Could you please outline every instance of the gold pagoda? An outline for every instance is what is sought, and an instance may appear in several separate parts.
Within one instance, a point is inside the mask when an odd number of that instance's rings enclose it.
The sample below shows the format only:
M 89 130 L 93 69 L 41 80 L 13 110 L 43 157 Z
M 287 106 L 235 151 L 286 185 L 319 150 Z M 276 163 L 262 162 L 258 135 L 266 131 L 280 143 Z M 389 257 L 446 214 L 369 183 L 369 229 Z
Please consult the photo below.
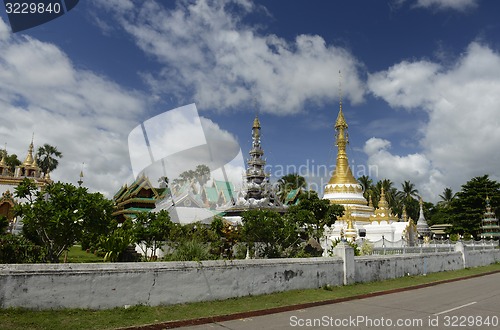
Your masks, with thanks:
M 346 151 L 346 147 L 348 143 L 348 126 L 342 110 L 342 101 L 341 99 L 339 112 L 334 127 L 336 134 L 336 145 L 338 150 L 335 169 L 327 185 L 325 186 L 323 199 L 327 199 L 333 204 L 339 204 L 350 210 L 351 219 L 355 221 L 368 222 L 372 221 L 371 217 L 374 213 L 374 209 L 367 201 L 363 195 L 363 188 L 355 178 L 349 166 L 348 159 Z

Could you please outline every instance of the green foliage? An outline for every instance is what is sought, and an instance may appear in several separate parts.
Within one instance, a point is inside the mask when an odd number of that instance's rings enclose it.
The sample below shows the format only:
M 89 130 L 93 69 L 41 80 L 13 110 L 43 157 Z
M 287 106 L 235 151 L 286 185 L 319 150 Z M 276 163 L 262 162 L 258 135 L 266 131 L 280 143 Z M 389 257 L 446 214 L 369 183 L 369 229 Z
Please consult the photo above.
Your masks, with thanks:
M 107 261 L 114 262 L 119 261 L 127 247 L 133 243 L 135 239 L 134 230 L 132 220 L 128 219 L 122 223 L 118 223 L 115 221 L 112 222 L 110 226 L 111 231 L 106 235 L 101 236 L 99 244 L 99 248 L 104 251 L 105 254 L 104 259 L 105 263 Z
M 282 177 L 278 180 L 279 194 L 278 194 L 281 201 L 284 202 L 288 194 L 293 190 L 300 188 L 306 188 L 307 183 L 305 178 L 296 173 L 291 173 L 293 174 L 288 174 Z
M 497 210 L 498 205 L 500 205 L 500 183 L 490 179 L 488 175 L 483 176 L 473 178 L 463 185 L 461 191 L 456 194 L 456 196 L 451 203 L 452 223 L 453 224 L 452 233 L 457 233 L 464 236 L 471 235 L 477 238 L 481 231 L 480 227 L 482 218 L 485 211 L 486 201 L 486 197 L 489 196 L 493 209 Z
M 149 249 L 151 252 L 150 257 L 151 261 L 156 259 L 156 250 L 160 247 L 162 243 L 168 239 L 171 230 L 174 225 L 170 219 L 170 214 L 166 211 L 162 210 L 161 212 L 157 213 L 150 212 L 146 213 L 140 213 L 135 220 L 133 227 L 135 241 L 141 248 L 146 257 Z
M 5 234 L 9 226 L 9 220 L 4 216 L 0 216 L 0 235 Z
M 166 259 L 170 261 L 201 261 L 206 260 L 213 259 L 208 247 L 206 243 L 201 242 L 197 240 L 189 240 L 183 241 L 177 246 L 175 250 L 172 254 L 168 255 Z
M 5 235 L 0 235 L 0 263 L 7 263 L 11 264 L 18 263 L 33 263 L 42 262 L 44 259 L 43 251 L 41 247 L 36 245 L 32 242 L 21 235 L 3 234 Z
M 307 194 L 303 194 L 298 204 L 289 207 L 285 217 L 292 222 L 296 222 L 298 226 L 305 228 L 308 237 L 311 237 L 318 241 L 322 238 L 324 231 L 324 226 L 330 226 L 334 224 L 337 218 L 342 216 L 344 211 L 343 205 L 332 204 L 327 200 L 319 198 L 316 192 L 308 191 Z
M 4 150 L 0 150 L 0 158 L 1 160 L 4 156 L 5 158 L 6 163 L 8 166 L 8 168 L 11 173 L 14 173 L 15 171 L 16 166 L 18 166 L 22 164 L 22 163 L 18 158 L 16 154 L 12 154 L 10 155 L 3 149 Z
M 291 221 L 289 217 L 284 217 L 272 210 L 250 210 L 244 212 L 242 216 L 242 224 L 243 222 L 242 234 L 243 238 L 251 248 L 257 246 L 262 252 L 262 257 L 273 258 L 280 257 L 283 250 L 299 243 L 298 234 L 298 227 L 296 223 Z
M 62 253 L 67 250 L 77 241 L 82 240 L 86 242 L 92 239 L 96 239 L 99 235 L 104 234 L 107 228 L 102 222 L 110 222 L 111 213 L 110 202 L 106 201 L 101 194 L 89 194 L 85 188 L 75 186 L 71 184 L 58 182 L 47 185 L 42 191 L 38 190 L 33 181 L 26 178 L 15 188 L 15 197 L 24 198 L 29 202 L 22 204 L 17 204 L 15 208 L 16 216 L 23 216 L 23 232 L 27 238 L 40 245 L 44 250 L 45 257 L 48 262 L 57 263 Z
M 346 243 L 351 247 L 353 248 L 355 257 L 356 256 L 360 256 L 361 255 L 361 251 L 357 243 L 356 243 L 352 241 L 344 241 L 344 243 Z M 333 255 L 333 251 L 336 246 L 342 241 L 340 238 L 336 238 L 338 239 L 333 240 L 330 248 L 327 253 L 331 256 Z

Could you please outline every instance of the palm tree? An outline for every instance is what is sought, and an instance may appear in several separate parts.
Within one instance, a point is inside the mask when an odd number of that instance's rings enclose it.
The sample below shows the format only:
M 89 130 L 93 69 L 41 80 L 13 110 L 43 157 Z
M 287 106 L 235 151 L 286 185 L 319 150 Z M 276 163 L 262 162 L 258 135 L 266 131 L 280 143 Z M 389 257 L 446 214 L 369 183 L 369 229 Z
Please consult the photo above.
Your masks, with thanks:
M 307 184 L 306 179 L 302 176 L 296 173 L 291 173 L 293 174 L 288 174 L 282 177 L 278 181 L 279 191 L 278 196 L 283 203 L 286 199 L 286 198 L 290 191 L 301 188 L 305 188 Z
M 363 195 L 368 201 L 370 195 L 372 194 L 373 180 L 366 175 L 364 175 L 358 178 L 358 182 L 360 183 L 363 188 Z
M 417 200 L 419 196 L 419 191 L 415 188 L 415 184 L 414 184 L 409 181 L 405 181 L 402 184 L 402 193 L 401 191 L 402 204 L 405 206 L 408 216 L 415 220 L 418 216 L 419 210 L 419 204 Z
M 402 187 L 403 197 L 404 199 L 409 201 L 410 200 L 415 198 L 413 197 L 418 197 L 418 189 L 416 189 L 414 184 L 409 181 L 404 181 L 404 183 L 402 183 Z
M 58 158 L 62 158 L 62 154 L 57 148 L 53 146 L 48 144 L 44 144 L 43 146 L 38 148 L 37 153 L 37 162 L 43 173 L 46 174 L 56 169 L 59 163 Z
M 452 189 L 448 187 L 444 189 L 443 194 L 439 195 L 439 196 L 442 200 L 438 202 L 438 204 L 446 208 L 447 207 L 449 207 L 456 196 L 456 193 L 453 193 Z

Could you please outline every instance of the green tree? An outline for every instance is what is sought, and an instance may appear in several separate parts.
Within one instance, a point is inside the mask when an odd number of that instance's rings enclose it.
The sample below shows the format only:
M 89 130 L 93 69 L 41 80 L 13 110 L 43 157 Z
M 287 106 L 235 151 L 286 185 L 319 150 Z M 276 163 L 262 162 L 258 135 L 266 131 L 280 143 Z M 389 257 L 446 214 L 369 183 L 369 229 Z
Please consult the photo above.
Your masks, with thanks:
M 26 178 L 15 188 L 15 197 L 27 199 L 27 203 L 20 203 L 15 206 L 15 214 L 23 218 L 23 233 L 30 239 L 43 247 L 47 262 L 58 263 L 61 255 L 66 251 L 77 241 L 81 240 L 85 232 L 88 237 L 98 237 L 93 234 L 96 215 L 106 210 L 109 215 L 99 217 L 100 220 L 110 215 L 109 203 L 96 201 L 103 199 L 102 195 L 89 194 L 85 187 L 76 187 L 72 184 L 59 182 L 50 184 L 39 190 L 31 179 Z
M 242 215 L 242 234 L 243 238 L 247 243 L 249 247 L 253 247 L 262 251 L 262 256 L 269 258 L 274 258 L 281 257 L 284 250 L 292 247 L 298 245 L 299 241 L 298 236 L 298 226 L 275 211 L 263 209 L 265 210 L 251 210 L 245 211 Z
M 84 189 L 81 201 L 82 209 L 85 213 L 84 220 L 81 224 L 81 235 L 79 239 L 83 250 L 89 249 L 94 250 L 98 248 L 101 236 L 106 235 L 110 232 L 110 228 L 113 221 L 113 217 L 112 214 L 114 210 L 114 205 L 112 200 L 108 199 L 100 193 L 88 193 Z
M 115 220 L 112 221 L 109 227 L 109 234 L 100 236 L 99 249 L 104 252 L 104 261 L 116 262 L 119 261 L 125 251 L 130 245 L 134 243 L 135 238 L 134 229 L 134 225 L 130 219 L 126 219 L 123 223 L 119 223 Z
M 285 202 L 286 198 L 290 192 L 290 191 L 301 188 L 306 188 L 307 184 L 306 179 L 302 176 L 296 173 L 291 173 L 293 174 L 288 174 L 282 177 L 278 181 L 278 185 L 279 191 L 278 195 L 281 201 Z
M 393 210 L 401 216 L 402 211 L 402 207 L 404 204 L 408 216 L 415 220 L 418 218 L 419 210 L 419 203 L 418 201 L 419 195 L 418 189 L 416 189 L 414 184 L 409 181 L 405 181 L 401 184 L 402 186 L 402 190 L 399 194 L 400 202 L 401 206 L 401 210 Z
M 365 175 L 364 175 L 362 176 L 361 176 L 357 179 L 363 188 L 363 195 L 368 202 L 370 195 L 372 195 L 373 185 L 373 181 L 369 176 Z
M 448 209 L 455 198 L 457 194 L 453 193 L 452 189 L 447 187 L 447 188 L 444 189 L 443 193 L 438 196 L 442 199 L 438 203 L 438 204 Z
M 37 149 L 37 162 L 43 173 L 46 174 L 55 170 L 59 163 L 58 158 L 62 158 L 62 154 L 57 148 L 49 144 L 45 144 Z
M 342 216 L 344 212 L 343 206 L 335 204 L 330 204 L 330 201 L 318 197 L 317 193 L 313 191 L 309 191 L 308 193 L 303 195 L 297 205 L 290 206 L 287 211 L 286 216 L 296 222 L 301 227 L 305 229 L 309 238 L 314 238 L 318 243 L 323 236 L 325 226 L 330 226 L 334 224 L 337 218 Z
M 5 151 L 7 150 L 0 150 L 0 161 L 4 156 L 5 158 L 6 164 L 7 164 L 11 173 L 14 173 L 16 167 L 22 164 L 22 163 L 18 158 L 16 154 L 12 154 L 10 155 Z
M 148 251 L 151 251 L 150 260 L 156 260 L 156 250 L 161 247 L 161 244 L 165 242 L 169 237 L 173 224 L 167 211 L 162 210 L 158 213 L 150 212 L 144 212 L 139 214 L 135 220 L 134 225 L 135 242 L 139 245 L 142 250 L 145 257 L 148 258 Z
M 473 178 L 463 185 L 461 191 L 456 194 L 456 198 L 451 203 L 451 209 L 453 213 L 452 218 L 452 233 L 460 234 L 465 236 L 472 235 L 477 238 L 480 233 L 481 220 L 485 211 L 486 197 L 489 196 L 492 208 L 496 211 L 500 202 L 500 183 L 490 179 L 488 175 L 484 175 Z

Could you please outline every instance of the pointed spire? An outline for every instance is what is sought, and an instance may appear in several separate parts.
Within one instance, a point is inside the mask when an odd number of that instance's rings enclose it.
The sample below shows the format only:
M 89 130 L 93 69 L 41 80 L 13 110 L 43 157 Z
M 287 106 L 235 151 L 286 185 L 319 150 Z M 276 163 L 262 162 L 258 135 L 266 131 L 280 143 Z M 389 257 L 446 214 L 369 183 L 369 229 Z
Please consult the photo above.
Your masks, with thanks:
M 34 137 L 34 133 L 33 133 L 31 142 L 28 149 L 28 153 L 23 163 L 24 166 L 32 166 L 34 162 L 33 154 L 34 144 L 33 146 Z
M 258 116 L 259 115 L 256 115 L 253 123 L 253 129 L 259 129 L 261 128 L 260 123 Z
M 402 221 L 404 222 L 408 221 L 407 210 L 406 212 L 406 207 L 407 206 L 403 205 L 402 216 Z
M 354 177 L 348 163 L 348 159 L 346 151 L 346 147 L 348 143 L 348 135 L 347 130 L 348 126 L 343 114 L 342 107 L 342 102 L 340 99 L 340 106 L 338 115 L 334 127 L 336 131 L 336 145 L 338 150 L 337 154 L 336 165 L 335 170 L 328 184 L 347 184 L 358 185 L 357 181 Z
M 378 204 L 378 208 L 388 209 L 388 203 L 386 199 L 385 191 L 383 185 L 381 188 L 380 199 Z

